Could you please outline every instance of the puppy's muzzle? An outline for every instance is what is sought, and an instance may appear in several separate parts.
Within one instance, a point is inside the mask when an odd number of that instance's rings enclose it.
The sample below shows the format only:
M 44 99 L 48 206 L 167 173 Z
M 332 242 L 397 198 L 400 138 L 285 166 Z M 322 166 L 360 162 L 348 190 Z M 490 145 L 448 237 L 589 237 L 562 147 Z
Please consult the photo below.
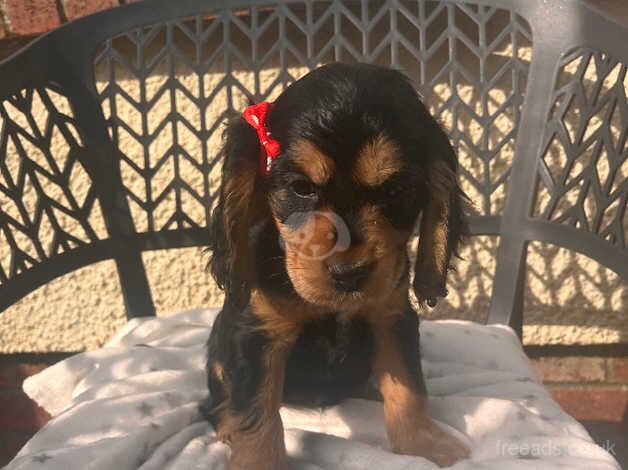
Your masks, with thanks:
M 360 290 L 366 282 L 373 268 L 373 264 L 357 264 L 353 263 L 349 264 L 343 263 L 338 263 L 327 266 L 334 286 L 337 291 L 346 293 Z

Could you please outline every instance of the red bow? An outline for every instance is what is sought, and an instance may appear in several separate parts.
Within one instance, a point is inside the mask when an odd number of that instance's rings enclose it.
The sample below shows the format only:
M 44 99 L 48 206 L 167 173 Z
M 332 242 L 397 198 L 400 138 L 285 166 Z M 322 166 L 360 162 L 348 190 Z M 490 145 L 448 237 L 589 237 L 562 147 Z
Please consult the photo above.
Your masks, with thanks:
M 259 102 L 261 103 L 247 107 L 242 114 L 245 119 L 257 132 L 259 140 L 261 145 L 260 150 L 260 171 L 266 177 L 269 173 L 273 160 L 279 156 L 281 152 L 281 147 L 278 141 L 272 138 L 271 133 L 267 127 L 266 122 L 267 117 L 273 109 L 274 104 L 269 102 Z

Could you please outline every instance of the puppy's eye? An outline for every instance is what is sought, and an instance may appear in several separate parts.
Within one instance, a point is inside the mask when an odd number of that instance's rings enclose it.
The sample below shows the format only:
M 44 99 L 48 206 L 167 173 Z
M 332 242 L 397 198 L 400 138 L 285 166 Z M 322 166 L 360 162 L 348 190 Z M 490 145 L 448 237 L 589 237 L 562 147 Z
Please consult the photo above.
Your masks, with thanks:
M 400 198 L 408 195 L 409 191 L 410 193 L 408 186 L 402 183 L 398 182 L 390 182 L 390 184 L 385 185 L 383 189 L 386 196 L 391 199 Z
M 402 196 L 404 192 L 403 188 L 400 187 L 395 185 L 396 186 L 390 186 L 387 191 L 387 196 L 390 198 L 394 198 Z
M 306 180 L 296 180 L 290 185 L 294 193 L 301 197 L 308 198 L 312 198 L 316 196 L 316 188 L 314 184 Z
M 383 202 L 396 205 L 406 204 L 414 200 L 415 196 L 415 189 L 410 181 L 398 179 L 393 179 L 385 183 L 380 188 L 379 196 Z

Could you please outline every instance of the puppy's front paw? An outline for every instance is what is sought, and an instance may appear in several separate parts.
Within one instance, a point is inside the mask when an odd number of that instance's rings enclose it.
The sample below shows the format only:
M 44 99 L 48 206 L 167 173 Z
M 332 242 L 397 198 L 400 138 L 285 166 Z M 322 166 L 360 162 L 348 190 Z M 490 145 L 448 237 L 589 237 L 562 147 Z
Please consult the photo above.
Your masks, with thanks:
M 418 274 L 413 283 L 413 288 L 417 297 L 417 300 L 421 303 L 427 303 L 428 306 L 433 307 L 435 306 L 439 298 L 443 298 L 447 296 L 448 292 L 445 286 L 445 280 L 434 276 L 419 277 Z
M 236 432 L 231 438 L 231 456 L 229 464 L 229 470 L 288 470 L 284 439 L 284 431 L 278 411 L 275 416 L 264 420 L 251 430 Z
M 430 421 L 416 430 L 415 432 L 397 436 L 396 442 L 391 443 L 395 452 L 403 454 L 420 456 L 424 457 L 442 467 L 448 467 L 453 465 L 459 461 L 469 457 L 470 453 L 466 446 L 457 439 L 444 431 L 434 423 Z

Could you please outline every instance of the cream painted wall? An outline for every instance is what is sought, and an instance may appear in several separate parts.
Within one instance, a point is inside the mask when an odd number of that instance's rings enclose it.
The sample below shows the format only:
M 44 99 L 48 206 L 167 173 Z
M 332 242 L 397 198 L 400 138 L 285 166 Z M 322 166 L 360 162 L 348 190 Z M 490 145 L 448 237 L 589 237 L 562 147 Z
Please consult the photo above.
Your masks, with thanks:
M 533 243 L 529 249 L 527 283 L 525 295 L 526 311 L 524 341 L 530 344 L 614 343 L 628 341 L 628 286 L 615 274 L 583 256 L 548 245 Z M 62 277 L 37 290 L 0 315 L 0 352 L 55 351 L 73 351 L 98 347 L 126 320 L 113 262 L 103 262 Z M 145 252 L 144 257 L 159 316 L 189 308 L 220 305 L 222 296 L 204 270 L 206 260 L 200 249 Z M 487 315 L 498 239 L 484 236 L 471 239 L 462 252 L 464 260 L 458 263 L 458 270 L 450 276 L 450 296 L 433 310 L 422 312 L 425 318 L 461 318 L 484 321 Z M 143 147 L 127 134 L 120 138 L 120 147 L 131 159 L 142 162 Z M 118 113 L 133 128 L 141 128 L 141 115 L 122 100 L 116 102 Z M 129 167 L 122 167 L 125 184 L 140 195 L 145 189 L 141 180 Z M 150 150 L 151 158 L 162 153 L 171 143 L 171 134 L 167 128 L 156 140 Z M 199 125 L 195 104 L 178 97 L 178 112 L 190 117 L 193 125 Z M 166 165 L 155 177 L 153 191 L 161 191 L 172 178 L 172 166 Z M 165 100 L 151 111 L 148 125 L 153 128 L 169 111 L 169 102 Z M 177 69 L 177 79 L 190 90 L 200 90 L 197 78 L 184 69 Z M 89 184 L 86 175 L 77 173 L 72 189 L 79 197 L 85 194 Z M 205 209 L 191 198 L 183 202 L 187 212 L 200 221 Z M 198 152 L 198 142 L 192 134 L 181 132 L 181 144 L 193 154 Z M 154 93 L 164 80 L 163 70 L 158 69 L 147 83 L 147 94 Z M 461 164 L 474 173 L 482 170 L 470 154 L 460 149 Z M 219 95 L 206 117 L 213 120 L 225 106 L 227 96 Z M 192 168 L 184 169 L 186 179 L 193 187 L 202 184 L 202 175 Z M 172 211 L 173 201 L 168 199 L 155 214 L 162 224 Z M 52 143 L 55 155 L 62 160 L 66 152 L 63 137 L 57 136 Z M 497 164 L 505 168 L 512 160 L 513 146 L 506 146 Z M 136 225 L 142 231 L 146 225 L 146 214 L 133 206 Z M 138 93 L 136 80 L 119 81 L 120 86 L 132 95 Z M 277 70 L 270 68 L 261 75 L 262 88 L 276 78 Z M 251 86 L 254 79 L 253 73 L 235 72 L 240 83 Z M 222 77 L 218 72 L 206 76 L 205 89 L 210 90 Z M 9 263 L 9 247 L 0 240 L 0 263 Z M 470 86 L 457 92 L 472 104 L 477 102 Z M 497 126 L 497 132 L 506 133 L 513 122 L 507 115 Z M 36 122 L 45 122 L 45 109 L 38 105 L 33 108 Z M 470 120 L 464 130 L 474 136 L 481 132 L 480 126 Z M 451 92 L 445 84 L 436 89 L 437 99 L 444 100 Z M 504 194 L 498 192 L 493 200 L 494 208 L 502 207 Z M 208 146 L 215 150 L 219 144 L 219 133 L 214 133 Z M 98 88 L 105 86 L 104 71 L 97 70 Z M 56 97 L 57 106 L 71 113 L 62 97 Z M 1 208 L 11 213 L 12 209 L 7 201 L 0 198 Z M 103 231 L 102 222 L 95 213 L 95 225 Z M 293 76 L 303 75 L 305 69 L 292 69 Z M 236 98 L 242 108 L 246 103 L 243 95 Z M 473 188 L 466 184 L 464 189 L 474 198 Z M 212 184 L 216 185 L 218 173 L 214 172 L 211 177 Z M 55 189 L 52 183 L 47 190 L 54 197 Z M 561 161 L 560 149 L 556 149 L 556 162 Z M 528 50 L 521 53 L 529 60 L 530 54 Z M 442 117 L 446 125 L 450 118 L 446 115 Z M 496 102 L 505 97 L 496 95 Z

